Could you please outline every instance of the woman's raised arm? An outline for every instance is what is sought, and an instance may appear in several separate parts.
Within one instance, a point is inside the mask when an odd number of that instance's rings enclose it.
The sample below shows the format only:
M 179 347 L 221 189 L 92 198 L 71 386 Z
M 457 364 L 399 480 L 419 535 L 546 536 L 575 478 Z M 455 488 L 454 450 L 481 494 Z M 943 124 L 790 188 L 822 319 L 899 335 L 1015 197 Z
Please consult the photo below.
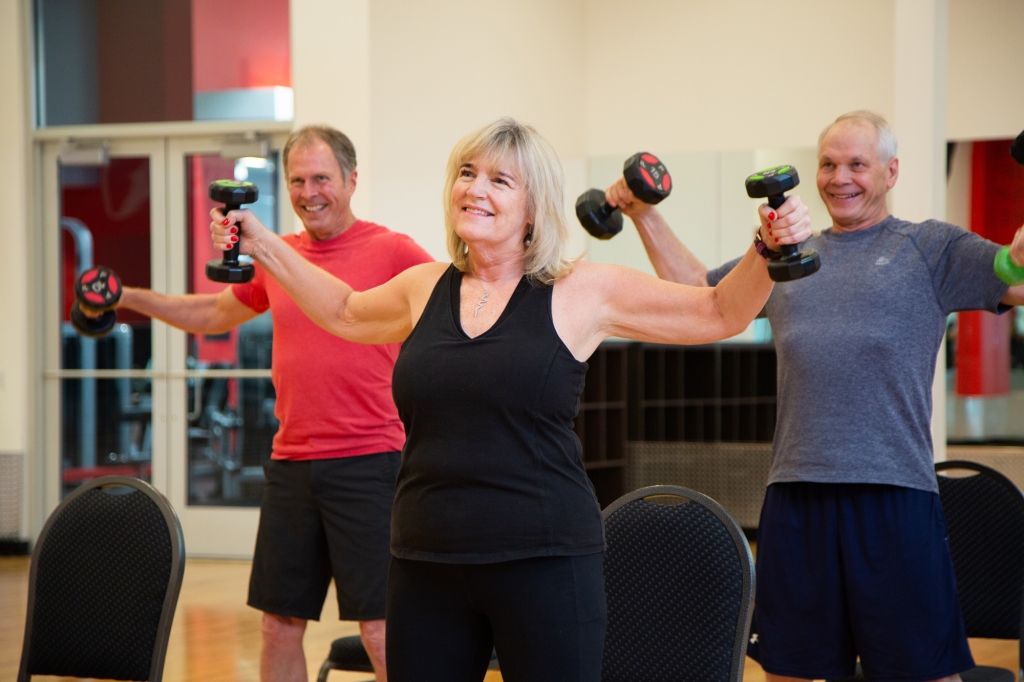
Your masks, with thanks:
M 351 341 L 376 344 L 403 341 L 415 326 L 433 287 L 446 268 L 445 263 L 426 263 L 409 268 L 382 285 L 363 292 L 354 291 L 348 284 L 306 260 L 278 236 L 268 229 L 248 210 L 234 210 L 225 215 L 218 209 L 212 209 L 211 233 L 213 241 L 217 249 L 226 250 L 232 246 L 236 232 L 231 229 L 237 225 L 241 233 L 241 252 L 249 255 L 273 278 L 280 284 L 306 315 L 318 325 L 333 334 Z

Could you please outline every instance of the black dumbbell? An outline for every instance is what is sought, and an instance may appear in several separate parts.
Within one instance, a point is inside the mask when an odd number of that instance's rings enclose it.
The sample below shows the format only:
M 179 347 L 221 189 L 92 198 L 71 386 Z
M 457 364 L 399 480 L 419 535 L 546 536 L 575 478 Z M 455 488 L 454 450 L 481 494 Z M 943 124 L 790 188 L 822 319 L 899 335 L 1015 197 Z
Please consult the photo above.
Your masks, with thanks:
M 225 251 L 222 260 L 210 260 L 206 266 L 206 276 L 213 281 L 231 283 L 243 283 L 251 281 L 256 273 L 252 263 L 240 263 L 239 258 L 242 234 L 238 233 L 238 239 L 229 250 Z M 234 180 L 218 180 L 211 183 L 208 190 L 210 199 L 216 202 L 224 204 L 223 213 L 238 209 L 241 205 L 255 203 L 258 197 L 258 188 L 254 183 Z
M 786 200 L 784 192 L 795 188 L 799 183 L 799 177 L 795 168 L 789 164 L 764 170 L 748 177 L 745 184 L 748 196 L 752 198 L 767 198 L 768 206 L 777 210 Z M 780 282 L 790 281 L 802 278 L 817 272 L 820 267 L 820 258 L 817 252 L 812 249 L 799 250 L 799 246 L 792 244 L 783 244 L 779 254 L 771 258 L 768 263 L 769 276 L 773 281 Z
M 657 157 L 650 153 L 640 152 L 627 159 L 623 168 L 623 174 L 628 187 L 637 198 L 648 204 L 658 204 L 670 194 L 672 182 L 670 175 L 665 166 Z M 575 206 L 576 214 L 583 227 L 596 239 L 610 239 L 622 230 L 622 215 L 620 210 L 607 204 L 605 192 L 598 189 L 590 189 L 578 197 Z
M 112 330 L 116 322 L 117 315 L 114 307 L 120 299 L 122 288 L 118 276 L 110 269 L 104 266 L 95 266 L 82 272 L 76 280 L 74 288 L 76 299 L 71 308 L 70 317 L 72 325 L 79 334 L 94 338 L 104 337 Z M 98 317 L 90 317 L 84 313 L 83 308 L 92 313 L 100 313 Z
M 1024 167 L 1024 132 L 1021 132 L 1013 142 L 1010 147 L 1010 154 L 1017 164 Z

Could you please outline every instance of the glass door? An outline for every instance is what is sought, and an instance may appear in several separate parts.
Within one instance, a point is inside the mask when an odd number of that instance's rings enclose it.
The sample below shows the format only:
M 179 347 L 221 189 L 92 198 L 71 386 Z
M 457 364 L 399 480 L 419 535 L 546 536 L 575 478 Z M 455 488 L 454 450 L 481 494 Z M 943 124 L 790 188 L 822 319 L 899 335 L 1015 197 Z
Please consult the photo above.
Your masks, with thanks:
M 274 413 L 275 395 L 270 372 L 273 337 L 269 311 L 223 334 L 190 334 L 174 329 L 169 330 L 168 362 L 170 373 L 169 400 L 172 428 L 169 433 L 169 496 L 181 519 L 191 554 L 250 557 L 253 550 L 263 483 L 263 465 L 269 458 L 278 423 Z M 168 144 L 168 253 L 170 293 L 216 295 L 228 285 L 206 279 L 205 264 L 224 255 L 213 248 L 209 238 L 209 212 L 216 204 L 207 196 L 210 183 L 219 179 L 250 181 L 258 186 L 258 202 L 248 206 L 268 227 L 280 233 L 282 224 L 291 224 L 279 153 L 285 138 L 281 136 L 228 142 L 222 138 L 204 137 L 171 139 Z
M 151 482 L 168 497 L 181 520 L 190 556 L 252 556 L 263 484 L 263 464 L 269 457 L 277 424 L 270 368 L 273 338 L 269 312 L 223 334 L 190 334 L 122 308 L 112 326 L 96 339 L 77 330 L 71 316 L 78 276 L 98 265 L 112 269 L 124 286 L 140 287 L 171 295 L 217 295 L 226 285 L 206 279 L 205 263 L 222 258 L 209 241 L 209 184 L 216 179 L 247 180 L 259 186 L 259 200 L 249 207 L 273 230 L 293 223 L 279 159 L 286 132 L 257 135 L 213 134 L 195 137 L 53 140 L 41 141 L 43 292 L 45 311 L 42 432 L 44 446 L 47 514 L 76 486 L 102 475 L 131 475 Z
M 71 319 L 77 279 L 96 265 L 112 269 L 124 285 L 164 289 L 166 276 L 164 254 L 166 205 L 164 192 L 166 161 L 163 140 L 144 140 L 80 140 L 74 143 L 50 141 L 43 147 L 43 227 L 45 320 L 44 365 L 46 504 L 48 512 L 71 490 L 86 481 L 104 475 L 133 475 L 166 490 L 166 422 L 158 416 L 166 411 L 166 381 L 159 378 L 165 369 L 161 360 L 167 353 L 163 326 L 131 311 L 119 311 L 113 324 L 84 335 Z

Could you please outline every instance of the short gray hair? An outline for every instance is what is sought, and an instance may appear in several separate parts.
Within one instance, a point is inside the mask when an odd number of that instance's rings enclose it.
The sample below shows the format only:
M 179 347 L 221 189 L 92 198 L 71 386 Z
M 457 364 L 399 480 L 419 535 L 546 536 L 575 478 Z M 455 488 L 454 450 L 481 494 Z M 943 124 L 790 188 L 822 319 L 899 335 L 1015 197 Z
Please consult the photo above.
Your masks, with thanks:
M 342 179 L 346 181 L 350 172 L 356 169 L 356 152 L 350 139 L 343 133 L 332 127 L 325 125 L 307 125 L 293 132 L 289 135 L 282 152 L 282 157 L 286 175 L 288 171 L 288 160 L 291 149 L 295 146 L 304 146 L 319 140 L 327 144 L 332 150 L 342 172 Z
M 896 138 L 887 120 L 881 115 L 869 110 L 856 110 L 841 115 L 821 132 L 818 139 L 818 146 L 819 150 L 826 135 L 835 125 L 847 120 L 852 120 L 868 124 L 876 131 L 878 142 L 877 151 L 882 162 L 886 163 L 898 155 L 898 146 Z

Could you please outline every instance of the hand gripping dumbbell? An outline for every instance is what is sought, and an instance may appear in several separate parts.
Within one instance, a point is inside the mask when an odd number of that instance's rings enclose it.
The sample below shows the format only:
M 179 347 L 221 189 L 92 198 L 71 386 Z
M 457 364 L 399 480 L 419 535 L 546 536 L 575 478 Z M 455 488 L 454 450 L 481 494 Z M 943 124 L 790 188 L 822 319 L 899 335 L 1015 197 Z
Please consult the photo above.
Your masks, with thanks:
M 1010 255 L 1008 247 L 1004 247 L 998 251 L 993 264 L 995 274 L 1005 283 L 1011 286 L 1024 284 L 1024 266 L 1019 266 L 1014 263 Z M 1024 131 L 1010 145 L 1010 155 L 1018 165 L 1024 166 Z
M 795 168 L 789 164 L 764 170 L 748 177 L 745 183 L 748 196 L 752 198 L 767 198 L 768 206 L 777 210 L 787 200 L 783 193 L 796 187 L 799 183 L 799 177 Z M 791 281 L 805 277 L 817 272 L 820 267 L 820 257 L 814 249 L 799 250 L 796 244 L 783 244 L 781 248 L 781 252 L 768 261 L 769 278 L 777 282 Z
M 222 260 L 210 260 L 206 266 L 206 276 L 213 281 L 231 283 L 243 283 L 251 281 L 256 273 L 252 263 L 240 263 L 239 258 L 242 234 L 238 233 L 238 240 L 225 252 Z M 218 180 L 211 183 L 208 190 L 210 199 L 216 202 L 224 204 L 223 212 L 226 214 L 230 211 L 238 209 L 241 205 L 255 203 L 258 197 L 258 187 L 250 182 L 230 180 Z
M 116 322 L 117 315 L 114 309 L 121 296 L 122 288 L 118 276 L 110 269 L 104 266 L 95 266 L 82 272 L 76 280 L 74 288 L 76 299 L 71 308 L 70 319 L 73 327 L 81 335 L 96 338 L 105 336 L 112 330 Z M 99 317 L 91 317 L 85 314 L 84 309 L 92 313 L 99 313 Z
M 627 185 L 635 196 L 646 204 L 658 204 L 671 193 L 671 177 L 664 164 L 653 154 L 640 152 L 627 159 L 622 170 Z M 578 198 L 575 205 L 576 214 L 583 227 L 596 239 L 610 239 L 622 230 L 623 221 L 621 211 L 607 203 L 605 192 L 598 189 L 590 189 Z

